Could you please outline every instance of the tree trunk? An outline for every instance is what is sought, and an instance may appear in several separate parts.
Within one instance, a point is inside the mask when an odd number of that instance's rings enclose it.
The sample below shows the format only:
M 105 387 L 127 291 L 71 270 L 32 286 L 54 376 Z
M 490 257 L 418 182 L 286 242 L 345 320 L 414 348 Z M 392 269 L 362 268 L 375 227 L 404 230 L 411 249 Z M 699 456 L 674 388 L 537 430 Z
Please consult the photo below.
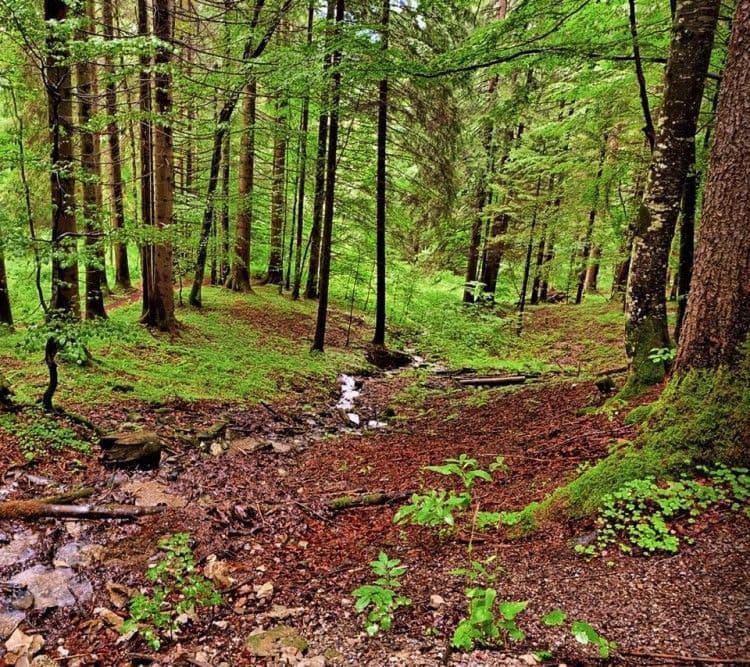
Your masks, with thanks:
M 326 190 L 325 180 L 326 176 L 328 130 L 330 118 L 327 107 L 329 102 L 328 91 L 324 90 L 321 101 L 321 112 L 319 117 L 315 174 L 315 184 L 312 221 L 309 241 L 310 253 L 305 294 L 305 298 L 314 299 L 318 298 L 318 283 L 320 259 L 321 230 Z M 328 26 L 334 20 L 335 0 L 328 0 L 327 5 L 326 19 Z M 328 70 L 330 66 L 330 57 L 326 56 L 323 63 L 324 70 Z
M 152 246 L 148 264 L 149 276 L 149 297 L 146 321 L 150 326 L 172 333 L 177 329 L 174 308 L 174 284 L 172 253 L 172 244 L 169 234 L 173 221 L 174 191 L 173 142 L 171 126 L 168 121 L 172 108 L 171 76 L 169 70 L 171 51 L 163 47 L 157 50 L 154 60 L 156 71 L 154 76 L 156 112 L 161 116 L 161 122 L 153 128 L 154 220 L 159 236 Z M 173 0 L 156 0 L 153 4 L 153 30 L 155 37 L 168 44 L 172 42 Z
M 600 183 L 602 176 L 606 153 L 608 137 L 605 133 L 603 140 L 603 144 L 600 152 L 598 166 L 594 188 L 592 207 L 590 211 L 583 247 L 581 253 L 581 265 L 578 275 L 578 282 L 575 303 L 579 305 L 582 301 L 591 252 L 594 226 L 599 202 L 599 195 Z
M 739 0 L 733 24 L 726 68 L 722 79 L 715 135 L 704 196 L 700 230 L 692 283 L 675 364 L 675 372 L 683 372 L 691 368 L 714 368 L 738 363 L 742 356 L 741 347 L 750 332 L 750 203 L 747 176 L 750 172 L 750 100 L 747 94 L 750 86 L 750 0 Z
M 139 123 L 140 161 L 140 195 L 141 222 L 146 230 L 154 226 L 153 198 L 153 159 L 152 128 L 150 117 L 152 107 L 151 92 L 151 58 L 145 53 L 140 53 L 139 58 L 139 109 L 141 116 Z M 153 269 L 152 264 L 154 249 L 153 240 L 147 240 L 141 247 L 142 301 L 142 321 L 148 321 L 148 317 Z M 137 11 L 138 35 L 144 37 L 150 36 L 148 11 L 146 0 L 138 0 Z
M 486 189 L 484 179 L 484 173 L 480 174 L 475 188 L 474 199 L 474 219 L 472 223 L 471 229 L 463 298 L 463 303 L 473 303 L 475 300 L 475 295 L 477 277 L 477 273 L 479 262 L 479 250 L 481 242 L 483 215 L 486 197 Z
M 600 260 L 602 252 L 601 246 L 595 245 L 592 250 L 586 273 L 584 284 L 584 291 L 587 293 L 593 293 L 597 292 L 597 285 L 600 266 Z
M 2 238 L 0 238 L 0 323 L 5 325 L 12 326 L 13 322 L 7 279 L 3 242 Z
M 387 146 L 388 88 L 388 78 L 383 78 L 379 84 L 377 130 L 376 202 L 376 290 L 375 329 L 372 344 L 381 346 L 385 344 L 386 306 L 386 198 L 387 176 L 386 168 Z M 381 50 L 385 54 L 388 48 L 390 0 L 383 0 L 382 11 L 382 23 Z
M 114 65 L 111 56 L 105 56 L 104 70 L 109 76 L 105 90 L 105 106 L 108 119 L 107 132 L 109 147 L 111 167 L 111 175 L 113 228 L 115 233 L 114 256 L 116 286 L 125 289 L 131 289 L 131 280 L 127 252 L 127 245 L 123 237 L 124 231 L 124 190 L 121 169 L 121 155 L 119 130 L 117 122 L 117 98 L 116 83 L 113 79 Z M 104 36 L 106 40 L 112 41 L 114 37 L 114 21 L 112 0 L 102 0 L 102 16 Z
M 523 319 L 526 302 L 526 295 L 528 288 L 530 273 L 530 269 L 532 257 L 534 236 L 538 213 L 538 201 L 541 188 L 541 177 L 537 177 L 535 192 L 535 200 L 528 241 L 521 290 L 518 305 L 518 315 L 516 333 L 518 336 L 522 335 L 523 329 Z
M 270 247 L 269 260 L 266 278 L 266 284 L 281 284 L 283 277 L 283 261 L 282 252 L 284 215 L 285 211 L 284 202 L 284 186 L 286 170 L 287 129 L 287 101 L 284 92 L 279 92 L 276 105 L 275 134 L 274 138 L 271 189 L 270 236 Z
M 250 280 L 250 246 L 253 212 L 253 200 L 255 145 L 256 100 L 256 84 L 254 80 L 247 85 L 244 95 L 242 112 L 243 126 L 240 148 L 237 215 L 232 273 L 228 286 L 235 291 L 247 291 L 251 289 Z
M 547 243 L 544 261 L 542 269 L 542 278 L 539 296 L 539 302 L 543 303 L 547 301 L 549 289 L 549 279 L 551 271 L 551 266 L 555 255 L 554 246 L 555 243 L 554 232 Z M 559 199 L 555 201 L 559 203 Z
M 79 115 L 83 205 L 82 210 L 85 233 L 86 252 L 85 261 L 86 268 L 85 297 L 85 314 L 87 319 L 106 318 L 103 296 L 102 282 L 103 266 L 100 262 L 102 239 L 100 214 L 101 194 L 100 154 L 94 132 L 89 126 L 92 117 L 96 94 L 94 86 L 95 78 L 95 64 L 89 61 L 80 61 L 76 66 L 78 106 Z M 93 0 L 87 0 L 85 8 L 86 23 L 79 32 L 79 39 L 86 39 L 85 35 L 94 29 Z
M 331 106 L 329 116 L 329 141 L 327 150 L 324 212 L 321 245 L 320 289 L 315 333 L 311 350 L 324 352 L 329 290 L 335 185 L 337 161 L 341 76 L 339 66 L 341 59 L 341 53 L 337 50 L 332 54 L 331 65 L 333 72 L 331 76 Z M 336 13 L 335 20 L 337 37 L 340 30 L 340 26 L 344 18 L 345 0 L 336 0 Z
M 545 254 L 546 236 L 546 223 L 542 229 L 537 249 L 534 277 L 532 285 L 531 298 L 531 305 L 536 305 L 540 302 L 541 294 L 541 289 L 542 273 Z
M 80 319 L 80 305 L 77 251 L 77 233 L 75 213 L 75 182 L 73 174 L 75 169 L 72 140 L 74 133 L 70 66 L 66 62 L 69 52 L 65 34 L 61 34 L 60 28 L 68 19 L 68 6 L 65 0 L 45 0 L 45 20 L 47 24 L 47 55 L 45 71 L 45 83 L 48 105 L 48 120 L 50 133 L 51 155 L 50 175 L 52 206 L 51 244 L 52 256 L 52 295 L 50 309 L 76 319 Z
M 719 0 L 682 0 L 677 5 L 665 78 L 666 84 L 658 124 L 656 148 L 652 156 L 645 196 L 637 217 L 626 300 L 626 350 L 631 361 L 631 376 L 628 382 L 632 388 L 652 384 L 661 380 L 666 370 L 664 363 L 656 363 L 647 357 L 652 349 L 669 346 L 666 313 L 666 275 L 668 256 L 690 160 L 690 143 L 694 141 L 705 79 L 708 68 L 720 4 Z
M 231 145 L 229 132 L 224 138 L 222 181 L 222 204 L 220 221 L 221 231 L 221 250 L 219 266 L 219 284 L 225 284 L 229 274 L 229 194 L 231 158 L 230 153 Z

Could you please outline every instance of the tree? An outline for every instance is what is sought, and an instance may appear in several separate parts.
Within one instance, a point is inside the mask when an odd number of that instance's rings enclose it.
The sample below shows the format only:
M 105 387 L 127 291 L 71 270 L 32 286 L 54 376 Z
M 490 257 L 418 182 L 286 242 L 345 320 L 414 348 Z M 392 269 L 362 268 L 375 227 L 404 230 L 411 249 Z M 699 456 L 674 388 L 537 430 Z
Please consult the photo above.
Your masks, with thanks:
M 722 79 L 714 141 L 711 153 L 692 283 L 675 364 L 675 373 L 682 373 L 692 368 L 717 368 L 722 365 L 736 366 L 742 355 L 742 346 L 750 332 L 750 197 L 747 178 L 750 168 L 750 126 L 747 121 L 750 114 L 750 99 L 747 94 L 750 87 L 750 0 L 739 0 L 733 23 L 727 63 Z
M 153 128 L 153 145 L 154 223 L 159 235 L 149 247 L 145 269 L 148 273 L 148 304 L 144 319 L 146 323 L 163 331 L 174 333 L 177 325 L 175 317 L 174 300 L 171 229 L 173 221 L 174 195 L 174 174 L 172 129 L 168 119 L 172 109 L 171 76 L 169 70 L 171 58 L 171 48 L 174 5 L 172 0 L 156 0 L 153 4 L 153 34 L 160 42 L 154 60 L 156 71 L 154 76 L 155 92 L 155 110 L 162 118 Z
M 698 115 L 719 12 L 720 0 L 683 0 L 677 3 L 669 58 L 665 75 L 665 90 L 657 126 L 656 145 L 652 155 L 645 195 L 637 216 L 626 298 L 626 349 L 632 364 L 629 383 L 633 387 L 652 384 L 662 378 L 666 369 L 663 363 L 654 363 L 649 357 L 651 349 L 669 346 L 666 311 L 666 277 L 668 256 L 691 156 L 690 145 L 695 139 Z
M 127 245 L 123 237 L 125 220 L 124 209 L 124 190 L 122 174 L 122 160 L 120 144 L 120 135 L 117 119 L 117 86 L 113 76 L 114 66 L 111 56 L 105 55 L 105 72 L 109 74 L 105 89 L 105 102 L 108 119 L 107 132 L 109 147 L 111 168 L 112 212 L 113 227 L 117 236 L 114 244 L 115 256 L 115 278 L 117 286 L 123 289 L 131 289 L 131 281 L 127 250 Z M 114 23 L 113 0 L 102 0 L 102 19 L 105 39 L 110 41 L 114 39 Z
M 52 251 L 52 288 L 51 309 L 75 319 L 80 319 L 80 307 L 77 244 L 77 230 L 75 214 L 75 192 L 73 138 L 74 131 L 72 101 L 71 71 L 68 62 L 69 49 L 66 32 L 69 8 L 65 0 L 45 0 L 44 8 L 47 25 L 47 54 L 44 80 L 47 97 L 51 155 L 50 176 L 52 203 L 51 247 Z
M 270 221 L 271 225 L 270 248 L 266 282 L 270 284 L 281 284 L 283 277 L 283 259 L 282 254 L 283 232 L 285 213 L 284 196 L 286 169 L 287 135 L 288 131 L 287 116 L 288 105 L 284 91 L 277 91 L 276 114 L 274 133 L 273 160 L 271 186 L 271 204 Z

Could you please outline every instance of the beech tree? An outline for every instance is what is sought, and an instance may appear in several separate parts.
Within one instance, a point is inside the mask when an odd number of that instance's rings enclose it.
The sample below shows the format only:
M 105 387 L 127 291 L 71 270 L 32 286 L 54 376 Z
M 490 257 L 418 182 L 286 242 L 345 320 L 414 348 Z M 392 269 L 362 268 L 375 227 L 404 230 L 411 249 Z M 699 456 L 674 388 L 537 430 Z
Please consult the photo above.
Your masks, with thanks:
M 747 176 L 750 172 L 750 102 L 750 0 L 739 0 L 733 22 L 727 62 L 722 79 L 714 141 L 709 164 L 692 282 L 675 363 L 675 373 L 682 373 L 692 368 L 715 369 L 722 365 L 735 366 L 743 356 L 743 347 L 750 333 L 750 195 Z

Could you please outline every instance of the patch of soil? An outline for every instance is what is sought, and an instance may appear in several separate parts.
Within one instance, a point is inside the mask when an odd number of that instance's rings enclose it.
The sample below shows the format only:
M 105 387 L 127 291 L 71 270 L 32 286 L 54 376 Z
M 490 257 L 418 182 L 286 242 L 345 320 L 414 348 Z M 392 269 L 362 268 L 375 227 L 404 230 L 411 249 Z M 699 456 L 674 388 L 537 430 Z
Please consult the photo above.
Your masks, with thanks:
M 455 390 L 449 378 L 430 379 L 434 392 L 420 410 L 404 411 L 385 430 L 367 433 L 345 428 L 335 409 L 335 388 L 329 388 L 315 411 L 304 412 L 296 403 L 252 407 L 228 403 L 175 401 L 159 407 L 129 400 L 88 415 L 108 430 L 128 423 L 158 431 L 169 446 L 161 467 L 154 471 L 111 471 L 92 458 L 74 480 L 96 486 L 95 502 L 133 502 L 127 484 L 158 484 L 186 504 L 133 522 L 41 522 L 32 528 L 47 535 L 36 561 L 44 563 L 72 530 L 79 542 L 106 546 L 102 560 L 82 571 L 94 585 L 94 600 L 83 605 L 27 616 L 26 624 L 45 637 L 48 655 L 59 658 L 58 647 L 84 665 L 130 665 L 149 650 L 139 638 L 116 644 L 117 633 L 92 611 L 103 606 L 125 615 L 106 588 L 109 581 L 139 589 L 146 586 L 145 570 L 156 554 L 159 537 L 179 531 L 189 531 L 201 567 L 213 556 L 225 562 L 233 581 L 220 608 L 200 614 L 158 657 L 158 664 L 295 665 L 299 657 L 256 658 L 243 645 L 249 632 L 282 623 L 269 615 L 275 605 L 300 610 L 284 620 L 309 642 L 308 656 L 328 656 L 328 665 L 520 665 L 535 649 L 548 649 L 568 665 L 599 665 L 595 649 L 576 644 L 565 630 L 544 626 L 538 619 L 555 607 L 591 624 L 622 649 L 612 662 L 623 665 L 674 664 L 653 658 L 628 655 L 628 650 L 723 657 L 750 654 L 750 601 L 746 563 L 750 540 L 747 519 L 712 511 L 691 533 L 697 541 L 676 555 L 646 559 L 611 553 L 587 562 L 573 553 L 574 539 L 592 529 L 589 522 L 552 523 L 526 537 L 514 540 L 503 530 L 445 535 L 420 527 L 393 525 L 394 505 L 360 507 L 334 513 L 327 505 L 332 496 L 375 490 L 395 494 L 427 488 L 458 488 L 450 479 L 422 469 L 466 452 L 485 466 L 502 454 L 510 470 L 490 483 L 478 481 L 474 490 L 483 510 L 516 510 L 544 495 L 575 474 L 579 464 L 603 457 L 613 442 L 635 435 L 634 427 L 623 424 L 621 416 L 582 415 L 581 410 L 602 400 L 593 384 L 560 382 L 485 392 L 486 402 L 478 406 L 473 390 Z M 518 618 L 528 639 L 504 650 L 478 650 L 468 654 L 445 653 L 453 630 L 466 611 L 465 578 L 450 574 L 454 568 L 489 559 L 501 600 L 529 600 L 528 610 Z M 363 632 L 363 617 L 354 611 L 351 590 L 373 579 L 368 564 L 382 550 L 408 567 L 403 588 L 413 604 L 398 611 L 392 632 L 370 640 Z M 265 445 L 251 453 L 236 451 L 213 457 L 195 445 L 195 433 L 224 418 L 237 435 Z M 367 379 L 356 409 L 363 415 L 379 415 L 408 381 L 405 374 L 385 374 Z M 68 482 L 70 469 L 47 460 L 32 470 Z M 254 587 L 271 582 L 271 596 L 259 598 Z M 10 523 L 3 531 L 20 532 L 22 524 Z M 430 595 L 441 595 L 445 604 L 431 605 Z

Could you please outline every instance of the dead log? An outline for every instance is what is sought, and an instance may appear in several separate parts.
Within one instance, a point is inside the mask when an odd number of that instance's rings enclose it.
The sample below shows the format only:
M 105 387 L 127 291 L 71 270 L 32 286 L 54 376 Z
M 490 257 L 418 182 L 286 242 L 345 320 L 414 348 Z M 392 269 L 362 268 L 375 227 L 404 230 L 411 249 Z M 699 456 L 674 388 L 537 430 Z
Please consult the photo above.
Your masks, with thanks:
M 505 375 L 489 375 L 487 376 L 465 376 L 456 378 L 459 383 L 464 386 L 490 386 L 497 387 L 524 384 L 528 378 L 524 375 L 515 375 L 511 376 Z
M 161 451 L 163 447 L 161 441 L 155 433 L 148 431 L 138 431 L 109 434 L 100 438 L 100 445 L 103 451 L 102 462 L 108 465 L 127 467 L 139 466 L 145 468 L 155 468 L 159 466 Z
M 113 505 L 101 506 L 93 505 L 51 504 L 43 500 L 21 500 L 0 502 L 0 520 L 29 520 L 43 518 L 107 519 L 127 519 L 164 512 L 165 506 L 145 507 L 126 505 Z
M 402 501 L 410 497 L 413 491 L 394 494 L 382 492 L 376 492 L 361 494 L 345 495 L 337 497 L 327 501 L 326 505 L 329 510 L 336 512 L 358 507 L 366 507 L 386 505 Z
M 196 437 L 199 443 L 204 444 L 224 437 L 229 423 L 226 419 L 213 424 L 196 435 Z

